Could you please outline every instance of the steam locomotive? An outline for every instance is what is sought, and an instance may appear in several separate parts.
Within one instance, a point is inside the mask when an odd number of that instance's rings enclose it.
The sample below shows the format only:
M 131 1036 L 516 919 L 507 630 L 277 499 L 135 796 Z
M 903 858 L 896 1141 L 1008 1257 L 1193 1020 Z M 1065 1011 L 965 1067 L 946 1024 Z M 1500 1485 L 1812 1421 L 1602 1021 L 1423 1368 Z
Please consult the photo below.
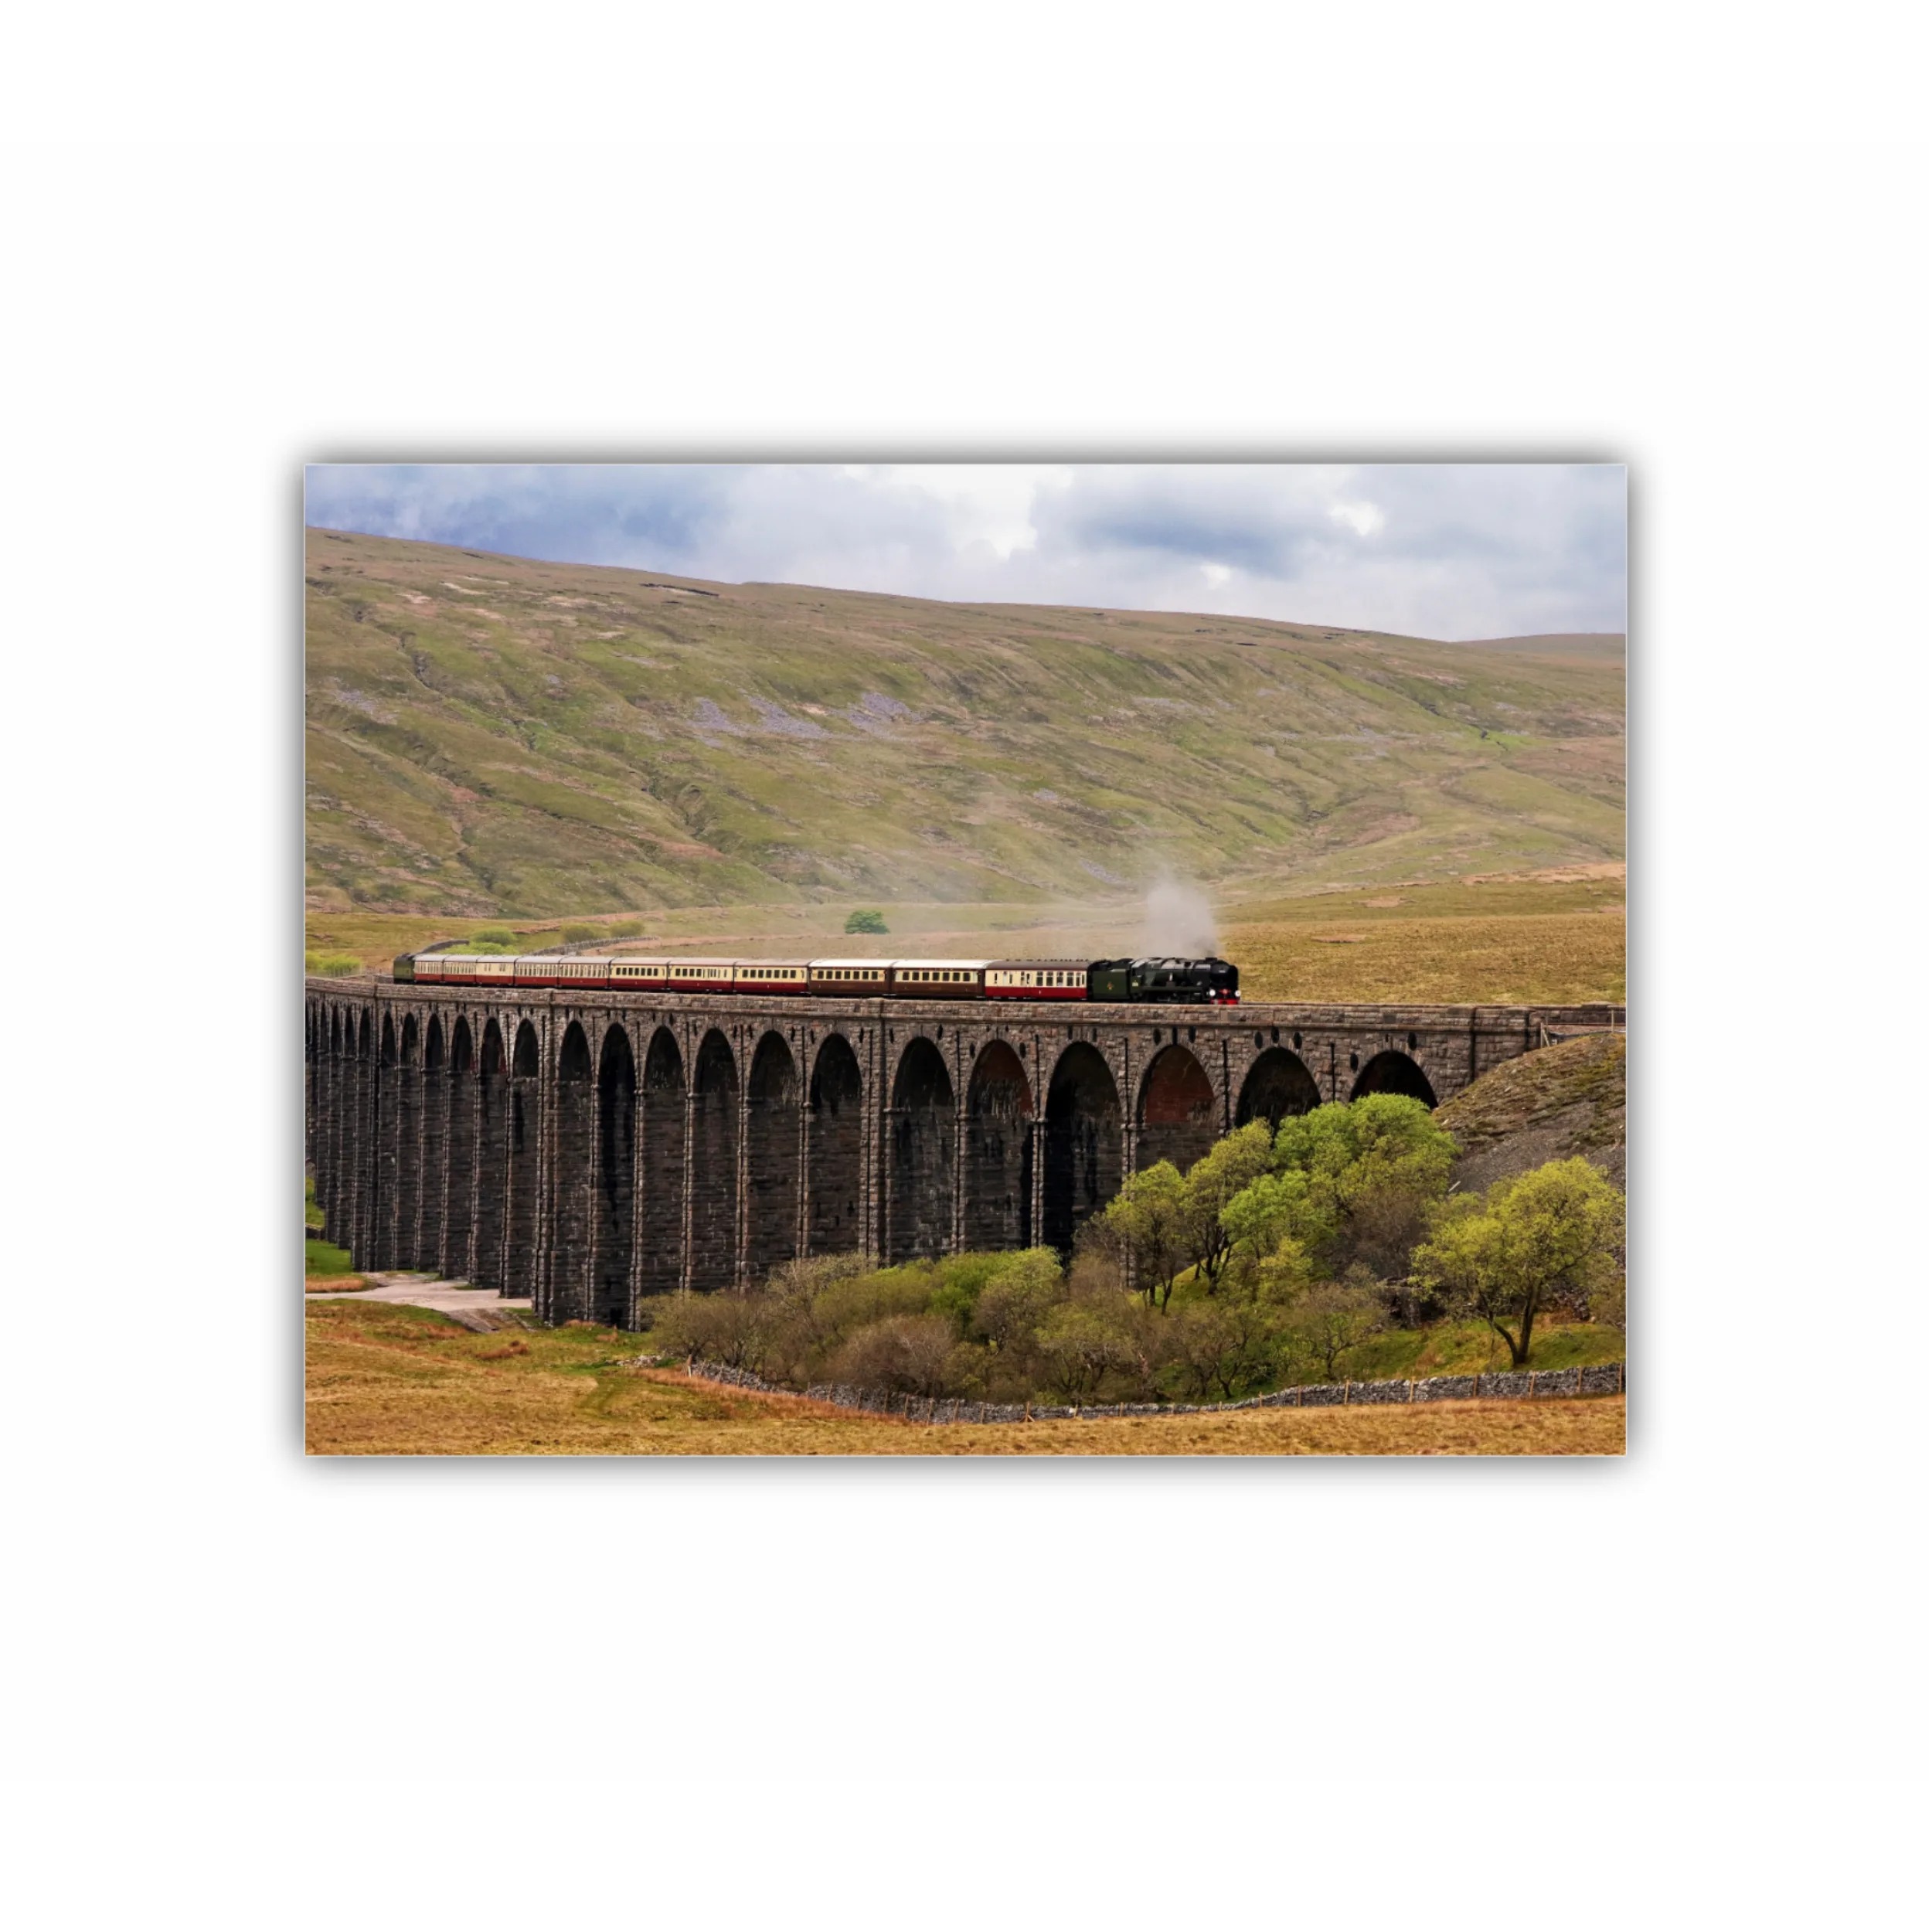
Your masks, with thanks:
M 546 954 L 514 956 L 427 951 L 396 957 L 393 978 L 403 982 L 672 992 L 730 993 L 758 996 L 801 995 L 863 998 L 1058 1000 L 1157 1004 L 1232 1005 L 1239 1003 L 1239 969 L 1224 960 L 1155 957 L 1090 961 L 1070 959 L 747 960 Z

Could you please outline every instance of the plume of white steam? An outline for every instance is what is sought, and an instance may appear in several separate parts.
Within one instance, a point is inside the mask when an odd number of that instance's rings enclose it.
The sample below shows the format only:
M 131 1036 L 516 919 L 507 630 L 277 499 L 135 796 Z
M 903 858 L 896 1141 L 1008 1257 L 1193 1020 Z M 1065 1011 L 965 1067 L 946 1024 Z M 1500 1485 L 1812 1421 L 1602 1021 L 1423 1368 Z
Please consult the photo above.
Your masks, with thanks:
M 1139 948 L 1142 954 L 1202 957 L 1217 954 L 1216 923 L 1212 907 L 1205 893 L 1167 875 L 1156 880 L 1146 896 Z

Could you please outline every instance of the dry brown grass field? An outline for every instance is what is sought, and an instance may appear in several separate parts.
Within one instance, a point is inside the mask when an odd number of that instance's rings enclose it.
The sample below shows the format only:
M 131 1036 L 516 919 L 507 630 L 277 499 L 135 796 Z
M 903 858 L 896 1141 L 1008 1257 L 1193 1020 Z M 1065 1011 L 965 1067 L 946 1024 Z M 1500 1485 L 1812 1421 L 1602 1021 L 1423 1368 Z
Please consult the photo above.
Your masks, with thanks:
M 1362 1454 L 1621 1454 L 1625 1444 L 1622 1399 L 1440 1405 L 1416 1409 L 1267 1410 L 1213 1415 L 935 1427 L 861 1416 L 798 1398 L 728 1390 L 668 1371 L 633 1366 L 639 1338 L 580 1324 L 560 1330 L 509 1328 L 478 1335 L 427 1311 L 388 1304 L 315 1300 L 307 1304 L 307 1442 L 311 1454 L 417 1455 L 784 1454 L 1359 1455 Z
M 1251 999 L 1546 1004 L 1624 998 L 1625 927 L 1622 868 L 1594 878 L 1524 878 L 1320 893 L 1223 903 L 1219 944 L 1242 969 L 1244 993 Z M 889 935 L 871 939 L 842 934 L 845 907 L 700 909 L 644 915 L 642 934 L 616 942 L 629 951 L 655 946 L 679 951 L 730 949 L 750 957 L 842 953 L 887 957 L 910 951 L 998 956 L 1036 950 L 1096 957 L 1139 947 L 1140 906 L 1121 903 L 1053 910 L 996 904 L 886 906 Z M 307 944 L 312 952 L 354 955 L 366 970 L 386 974 L 396 954 L 489 926 L 505 926 L 532 948 L 556 944 L 563 922 L 465 920 L 443 916 L 311 913 Z M 615 916 L 581 923 L 608 926 Z

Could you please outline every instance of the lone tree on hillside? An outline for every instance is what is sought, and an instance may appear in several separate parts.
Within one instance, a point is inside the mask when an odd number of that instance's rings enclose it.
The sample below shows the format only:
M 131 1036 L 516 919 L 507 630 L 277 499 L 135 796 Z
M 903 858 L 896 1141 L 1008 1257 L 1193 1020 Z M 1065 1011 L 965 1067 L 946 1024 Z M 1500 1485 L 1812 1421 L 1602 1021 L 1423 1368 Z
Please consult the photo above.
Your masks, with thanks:
M 889 930 L 882 913 L 876 910 L 857 910 L 851 913 L 845 923 L 844 931 L 849 934 L 886 934 Z
M 1580 1157 L 1553 1162 L 1493 1185 L 1481 1201 L 1451 1199 L 1438 1212 L 1431 1236 L 1414 1252 L 1417 1277 L 1453 1303 L 1482 1317 L 1509 1347 L 1512 1368 L 1527 1360 L 1535 1318 L 1546 1304 L 1560 1295 L 1621 1309 L 1624 1199 L 1597 1168 Z

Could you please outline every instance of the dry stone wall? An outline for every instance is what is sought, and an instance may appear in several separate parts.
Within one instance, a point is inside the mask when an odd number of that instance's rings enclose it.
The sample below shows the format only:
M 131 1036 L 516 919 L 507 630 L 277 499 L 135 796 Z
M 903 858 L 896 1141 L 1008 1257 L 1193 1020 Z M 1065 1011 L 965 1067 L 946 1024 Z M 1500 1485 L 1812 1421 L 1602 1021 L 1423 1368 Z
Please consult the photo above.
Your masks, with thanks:
M 1325 1407 L 1481 1400 L 1532 1400 L 1619 1395 L 1625 1391 L 1624 1364 L 1612 1363 L 1563 1369 L 1298 1386 L 1214 1404 L 1097 1404 L 1080 1406 L 988 1403 L 856 1388 L 845 1384 L 819 1384 L 801 1391 L 766 1382 L 748 1371 L 694 1359 L 681 1366 L 694 1377 L 759 1393 L 799 1396 L 854 1410 L 930 1423 L 992 1423 L 1060 1419 L 1202 1415 L 1276 1407 Z
M 1068 1244 L 1131 1174 L 1165 1157 L 1183 1163 L 1234 1126 L 1375 1091 L 1410 1092 L 1433 1106 L 1556 1030 L 1622 1025 L 1623 1009 L 1251 1005 L 1226 1009 L 777 999 L 420 986 L 310 979 L 304 1029 L 308 1151 L 328 1238 L 349 1249 L 355 1266 L 430 1268 L 529 1298 L 547 1321 L 593 1318 L 638 1328 L 645 1297 L 743 1286 L 789 1256 L 854 1252 L 886 1262 L 978 1248 Z

